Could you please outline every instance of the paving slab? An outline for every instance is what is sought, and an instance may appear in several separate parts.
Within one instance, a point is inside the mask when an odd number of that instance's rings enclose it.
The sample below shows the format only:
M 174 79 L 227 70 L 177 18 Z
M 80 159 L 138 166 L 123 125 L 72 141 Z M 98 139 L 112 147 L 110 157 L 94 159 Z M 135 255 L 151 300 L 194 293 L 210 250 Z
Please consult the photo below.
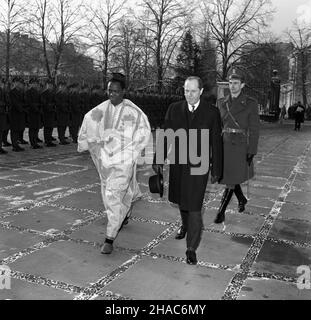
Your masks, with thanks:
M 177 207 L 168 202 L 168 166 L 164 167 L 164 197 L 149 192 L 148 181 L 153 172 L 150 164 L 143 163 L 137 166 L 137 177 L 142 193 L 141 199 L 135 203 L 129 224 L 122 229 L 114 243 L 114 250 L 111 255 L 100 254 L 100 247 L 105 238 L 107 219 L 101 197 L 99 176 L 88 153 L 77 153 L 75 144 L 34 150 L 27 147 L 24 153 L 13 153 L 8 147 L 9 155 L 0 155 L 0 262 L 11 268 L 11 290 L 0 290 L 0 299 L 22 300 L 27 299 L 51 299 L 55 300 L 80 299 L 114 300 L 125 299 L 206 300 L 213 299 L 246 300 L 301 299 L 310 300 L 311 289 L 298 290 L 297 283 L 299 278 L 298 267 L 311 268 L 311 196 L 311 125 L 305 126 L 301 132 L 294 132 L 292 123 L 283 126 L 261 123 L 261 132 L 258 153 L 255 158 L 256 175 L 249 183 L 248 203 L 244 212 L 239 214 L 237 199 L 233 198 L 227 209 L 225 225 L 217 225 L 213 223 L 224 189 L 223 185 L 208 185 L 205 196 L 204 229 L 201 243 L 197 251 L 198 266 L 187 265 L 185 259 L 186 239 L 178 241 L 174 238 L 181 221 Z M 241 187 L 246 195 L 248 187 L 245 182 Z M 148 160 L 152 159 L 151 151 L 146 150 Z
M 247 280 L 244 287 L 242 288 L 241 293 L 238 300 L 311 300 L 311 290 L 302 290 L 298 289 L 296 284 L 286 283 L 275 280 L 259 279 L 257 280 Z
M 229 279 L 233 276 L 232 272 L 199 267 L 193 267 L 183 263 L 168 262 L 162 259 L 154 259 L 147 257 L 136 264 L 134 268 L 129 269 L 126 274 L 121 275 L 119 279 L 114 281 L 109 285 L 105 289 L 126 297 L 130 296 L 134 299 L 153 300 L 203 300 L 220 299 Z

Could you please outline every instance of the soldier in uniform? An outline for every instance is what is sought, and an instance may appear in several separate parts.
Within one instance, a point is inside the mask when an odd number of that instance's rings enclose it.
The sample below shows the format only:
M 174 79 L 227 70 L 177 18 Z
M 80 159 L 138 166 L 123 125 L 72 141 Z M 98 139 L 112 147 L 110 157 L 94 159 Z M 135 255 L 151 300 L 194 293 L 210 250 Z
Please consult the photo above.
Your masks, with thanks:
M 226 209 L 234 193 L 238 200 L 238 208 L 239 212 L 244 212 L 247 200 L 242 191 L 240 184 L 250 179 L 254 176 L 253 157 L 257 154 L 257 150 L 259 138 L 259 130 L 260 124 L 258 108 L 258 104 L 256 100 L 244 94 L 242 91 L 245 85 L 243 75 L 235 72 L 229 78 L 229 84 L 230 94 L 227 96 L 218 100 L 217 104 L 221 113 L 224 150 L 224 161 L 223 176 L 219 183 L 226 185 L 215 221 L 215 223 L 220 223 L 224 222 Z
M 41 104 L 43 109 L 43 113 L 44 137 L 45 146 L 50 147 L 56 147 L 56 145 L 51 141 L 53 140 L 52 135 L 53 129 L 55 125 L 56 119 L 55 99 L 54 94 L 53 82 L 52 80 L 48 80 L 46 84 L 46 88 L 43 91 L 41 95 Z
M 12 86 L 8 93 L 9 103 L 9 116 L 11 136 L 12 147 L 14 152 L 24 151 L 25 149 L 19 146 L 18 142 L 21 136 L 25 129 L 26 123 L 26 115 L 24 103 L 24 87 L 23 80 L 17 77 L 13 79 Z
M 5 80 L 1 79 L 0 84 L 0 154 L 6 154 L 7 152 L 2 147 L 2 141 L 3 133 L 6 129 L 7 125 L 7 123 L 8 106 L 7 102 L 5 86 L 4 81 Z
M 61 145 L 66 145 L 70 143 L 71 142 L 66 141 L 65 136 L 66 129 L 69 124 L 69 107 L 68 92 L 66 86 L 64 82 L 60 82 L 57 90 L 55 95 L 56 113 L 57 123 L 58 137 Z
M 29 141 L 31 145 L 31 148 L 36 149 L 40 149 L 43 147 L 38 144 L 37 138 L 39 130 L 41 126 L 41 115 L 42 111 L 41 104 L 40 90 L 38 80 L 34 78 L 32 78 L 29 83 L 29 87 L 25 91 L 25 106 L 27 109 L 28 120 L 29 134 Z
M 81 112 L 82 107 L 80 94 L 79 91 L 79 84 L 75 83 L 71 85 L 71 89 L 69 93 L 69 99 L 70 119 L 69 130 L 73 143 L 77 143 L 78 134 L 79 128 L 81 124 L 82 110 Z
M 80 126 L 81 126 L 83 119 L 84 115 L 89 111 L 91 107 L 90 102 L 90 93 L 88 85 L 84 85 L 81 87 L 80 94 L 81 106 L 82 110 L 82 114 Z

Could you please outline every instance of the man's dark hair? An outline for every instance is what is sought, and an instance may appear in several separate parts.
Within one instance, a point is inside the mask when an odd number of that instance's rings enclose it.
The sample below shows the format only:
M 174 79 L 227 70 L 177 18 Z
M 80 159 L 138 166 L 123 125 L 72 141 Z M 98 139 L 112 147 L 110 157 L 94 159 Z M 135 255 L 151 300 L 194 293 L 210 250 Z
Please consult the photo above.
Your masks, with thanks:
M 126 88 L 126 84 L 125 77 L 123 74 L 119 73 L 113 73 L 111 78 L 109 79 L 108 83 L 113 82 L 111 83 L 115 82 L 113 83 L 119 83 L 122 89 L 125 89 Z

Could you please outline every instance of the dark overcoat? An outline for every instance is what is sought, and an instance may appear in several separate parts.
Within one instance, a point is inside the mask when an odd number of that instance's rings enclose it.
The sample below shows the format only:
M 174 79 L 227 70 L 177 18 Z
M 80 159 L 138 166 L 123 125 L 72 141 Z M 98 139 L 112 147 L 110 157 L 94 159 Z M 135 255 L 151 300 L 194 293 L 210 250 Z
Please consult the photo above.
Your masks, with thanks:
M 8 129 L 8 106 L 6 96 L 5 88 L 1 88 L 0 86 L 0 131 L 3 131 Z M 0 147 L 1 149 L 1 144 Z
M 82 111 L 82 101 L 78 90 L 74 90 L 70 92 L 69 97 L 69 104 L 70 116 L 70 120 L 69 125 L 75 127 L 79 127 L 80 123 L 81 123 Z
M 41 94 L 41 103 L 43 111 L 43 123 L 46 128 L 54 128 L 56 125 L 56 114 L 55 97 L 54 90 L 52 89 L 46 88 Z
M 27 111 L 28 127 L 34 129 L 39 129 L 42 125 L 42 113 L 41 100 L 40 93 L 39 89 L 33 87 L 29 87 L 25 92 L 25 107 Z
M 182 101 L 171 104 L 168 109 L 165 117 L 164 130 L 171 129 L 175 132 L 180 129 L 186 132 L 187 138 L 186 147 L 188 152 L 187 162 L 183 164 L 179 164 L 179 149 L 180 143 L 179 139 L 175 139 L 174 145 L 175 149 L 175 164 L 170 164 L 169 183 L 169 201 L 179 205 L 181 210 L 192 211 L 200 211 L 202 207 L 206 188 L 208 180 L 208 176 L 210 169 L 213 176 L 221 176 L 222 168 L 222 148 L 221 125 L 219 110 L 208 103 L 202 98 L 199 106 L 192 116 L 188 109 L 188 105 L 186 101 Z M 197 135 L 196 147 L 198 157 L 202 156 L 201 155 L 201 129 L 209 129 L 209 145 L 207 149 L 209 150 L 207 164 L 200 163 L 195 165 L 189 156 L 189 129 L 196 129 Z M 191 173 L 191 169 L 200 167 L 207 166 L 207 171 L 199 175 L 195 175 Z M 169 151 L 173 145 L 167 142 L 167 150 Z M 184 144 L 181 148 L 185 148 Z M 205 158 L 201 157 L 202 160 Z
M 61 127 L 65 126 L 65 127 L 69 125 L 69 120 L 70 115 L 69 104 L 68 91 L 60 88 L 56 92 L 55 96 L 56 112 L 57 126 Z
M 26 125 L 26 111 L 24 103 L 24 91 L 19 88 L 15 87 L 11 89 L 10 89 L 8 94 L 9 98 L 9 113 L 10 129 L 13 131 L 21 131 L 25 129 Z
M 246 161 L 247 157 L 247 153 L 256 155 L 257 153 L 260 123 L 257 100 L 242 93 L 236 98 L 232 99 L 230 95 L 218 100 L 217 102 L 221 115 L 223 130 L 230 129 L 240 129 L 244 130 L 244 133 L 223 133 L 224 153 L 224 161 L 223 176 L 220 182 L 222 184 L 231 185 L 240 184 L 248 180 L 254 176 L 254 170 L 253 161 L 250 167 Z

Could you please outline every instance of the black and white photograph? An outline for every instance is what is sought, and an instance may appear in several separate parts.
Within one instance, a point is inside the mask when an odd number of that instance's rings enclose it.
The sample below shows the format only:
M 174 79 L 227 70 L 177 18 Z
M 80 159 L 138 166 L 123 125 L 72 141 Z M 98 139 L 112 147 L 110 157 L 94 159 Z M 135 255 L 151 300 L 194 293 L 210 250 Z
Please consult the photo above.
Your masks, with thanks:
M 311 300 L 311 0 L 0 0 L 0 300 L 105 301 L 99 305 L 102 316 L 131 318 L 166 317 L 206 318 L 212 314 L 230 313 L 229 305 L 220 304 L 230 300 L 234 311 L 246 301 L 258 302 Z

